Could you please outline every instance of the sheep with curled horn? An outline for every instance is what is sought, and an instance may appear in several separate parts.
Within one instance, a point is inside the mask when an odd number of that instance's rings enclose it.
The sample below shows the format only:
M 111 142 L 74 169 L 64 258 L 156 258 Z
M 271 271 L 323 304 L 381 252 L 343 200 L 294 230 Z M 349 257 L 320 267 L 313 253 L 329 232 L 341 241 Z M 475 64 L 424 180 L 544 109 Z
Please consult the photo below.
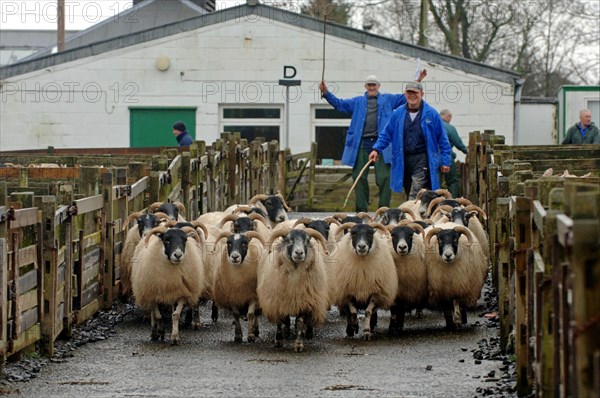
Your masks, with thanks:
M 136 228 L 129 228 L 123 245 L 123 249 L 121 255 L 120 276 L 121 282 L 121 298 L 127 298 L 131 293 L 131 276 L 132 260 L 134 253 L 136 247 L 144 236 L 151 230 L 156 227 L 161 223 L 169 219 L 168 215 L 162 212 L 158 212 L 151 214 L 147 214 L 143 212 L 132 212 L 127 218 L 123 224 L 123 231 L 127 228 L 132 220 L 136 220 L 137 224 Z
M 289 317 L 296 317 L 296 339 L 293 347 L 297 353 L 304 350 L 303 338 L 312 339 L 314 325 L 324 322 L 329 305 L 328 298 L 328 277 L 324 262 L 324 257 L 327 253 L 327 242 L 319 232 L 309 228 L 303 229 L 281 228 L 272 232 L 269 239 L 273 244 L 277 241 L 271 252 L 264 249 L 258 271 L 258 279 L 257 292 L 262 313 L 269 321 L 277 324 L 277 330 L 275 340 L 275 347 L 281 347 L 284 334 L 284 326 L 289 330 Z M 322 247 L 322 251 L 317 249 L 311 239 L 315 239 Z
M 217 228 L 223 231 L 229 230 L 235 233 L 241 233 L 249 231 L 254 231 L 258 232 L 264 236 L 267 236 L 270 231 L 270 226 L 266 219 L 258 213 L 251 213 L 247 215 L 241 215 L 237 213 L 225 215 L 216 225 Z
M 405 313 L 415 308 L 419 311 L 426 307 L 429 293 L 428 287 L 427 268 L 425 261 L 424 230 L 422 226 L 409 220 L 404 220 L 396 225 L 387 225 L 391 235 L 392 247 L 391 253 L 396 267 L 398 287 L 397 295 L 390 309 L 391 317 L 388 331 L 389 335 L 398 335 L 402 330 L 404 325 Z
M 196 306 L 199 298 L 208 287 L 203 266 L 201 245 L 202 239 L 196 230 L 192 227 L 176 228 L 168 228 L 164 226 L 159 226 L 151 230 L 136 248 L 133 261 L 137 264 L 133 267 L 131 276 L 133 295 L 137 305 L 150 311 L 152 329 L 151 340 L 164 339 L 165 331 L 159 306 L 177 304 L 172 314 L 172 324 L 171 343 L 175 345 L 180 344 L 179 330 L 179 321 L 184 305 Z
M 380 207 L 373 216 L 373 220 L 377 220 L 378 217 L 381 216 L 380 222 L 385 226 L 392 224 L 398 224 L 401 220 L 405 220 L 407 215 L 411 217 L 411 222 L 417 219 L 416 215 L 414 214 L 412 210 L 406 207 L 393 208 L 385 207 Z
M 441 205 L 449 205 L 453 207 L 465 206 L 472 205 L 472 202 L 465 198 L 445 198 L 439 197 L 432 200 L 429 205 L 427 211 L 427 217 L 429 217 L 436 208 Z
M 425 218 L 429 216 L 428 209 L 429 205 L 432 200 L 438 197 L 443 197 L 449 199 L 453 197 L 450 192 L 444 189 L 431 190 L 425 189 L 421 189 L 418 193 L 415 200 L 409 200 L 404 203 L 400 206 L 409 208 L 421 219 Z
M 487 220 L 487 217 L 484 211 L 476 205 L 468 205 L 465 207 L 455 207 L 447 210 L 446 205 L 439 213 L 443 215 L 439 219 L 439 223 L 448 222 L 452 222 L 466 227 L 474 234 L 482 248 L 486 261 L 490 258 L 489 238 L 484 226 L 477 216 L 481 216 L 483 220 Z
M 257 279 L 258 267 L 265 244 L 263 236 L 255 231 L 248 231 L 244 233 L 235 233 L 224 231 L 217 238 L 215 242 L 217 245 L 222 239 L 226 239 L 226 243 L 220 251 L 221 256 L 215 270 L 212 288 L 214 302 L 219 307 L 231 310 L 234 316 L 235 333 L 234 342 L 242 342 L 243 336 L 240 321 L 240 317 L 242 313 L 246 315 L 248 320 L 247 342 L 254 342 L 259 333 L 257 318 L 259 311 L 257 288 Z
M 158 211 L 167 214 L 172 219 L 180 221 L 186 221 L 185 217 L 182 216 L 181 213 L 185 213 L 185 206 L 180 202 L 174 202 L 170 203 L 166 202 L 155 202 L 149 206 L 149 211 L 154 212 Z
M 425 259 L 429 289 L 429 306 L 439 307 L 443 310 L 447 328 L 452 329 L 459 328 L 462 323 L 466 323 L 466 311 L 462 311 L 461 307 L 475 307 L 488 273 L 488 265 L 481 246 L 472 232 L 464 226 L 454 223 L 448 222 L 429 229 L 424 240 L 426 247 Z
M 292 208 L 289 208 L 282 195 L 279 193 L 275 195 L 258 194 L 251 198 L 248 204 L 251 205 L 262 206 L 266 212 L 272 228 L 273 228 L 278 224 L 289 219 L 287 212 L 291 212 Z
M 336 239 L 341 237 L 335 251 L 330 256 L 328 260 L 329 265 L 328 270 L 331 278 L 330 287 L 330 301 L 340 309 L 347 309 L 347 322 L 346 333 L 348 337 L 353 337 L 359 330 L 357 314 L 359 309 L 365 309 L 365 317 L 362 338 L 369 341 L 377 322 L 377 308 L 388 309 L 393 304 L 397 294 L 398 282 L 396 269 L 390 248 L 389 231 L 380 223 L 363 224 L 357 223 L 345 223 L 340 226 L 336 234 Z M 347 229 L 350 233 L 344 234 Z

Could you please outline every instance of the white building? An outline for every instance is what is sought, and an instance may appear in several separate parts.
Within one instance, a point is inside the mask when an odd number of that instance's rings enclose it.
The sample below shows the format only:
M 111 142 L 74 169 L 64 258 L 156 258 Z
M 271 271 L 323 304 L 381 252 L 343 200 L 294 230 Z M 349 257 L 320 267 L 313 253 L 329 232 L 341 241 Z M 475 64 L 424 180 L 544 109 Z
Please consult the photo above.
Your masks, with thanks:
M 319 157 L 340 159 L 349 115 L 339 115 L 321 98 L 318 86 L 322 72 L 323 21 L 269 6 L 245 4 L 80 46 L 57 54 L 49 54 L 0 69 L 1 100 L 0 151 L 38 148 L 125 147 L 175 145 L 170 126 L 175 120 L 184 120 L 196 139 L 212 142 L 224 131 L 240 131 L 244 137 L 265 136 L 269 139 L 278 139 L 295 153 L 308 150 L 311 140 L 319 143 Z M 381 91 L 402 93 L 405 82 L 414 80 L 417 58 L 428 69 L 428 75 L 424 83 L 426 100 L 439 110 L 447 108 L 453 112 L 453 122 L 466 144 L 469 131 L 491 129 L 506 136 L 508 145 L 513 143 L 515 106 L 515 92 L 519 90 L 517 74 L 472 61 L 392 40 L 363 31 L 331 23 L 327 26 L 325 79 L 338 97 L 347 98 L 363 94 L 363 79 L 370 74 L 377 74 L 382 83 Z M 290 88 L 289 109 L 290 142 L 285 141 L 285 89 L 278 81 L 286 78 L 302 80 L 300 86 Z M 116 18 L 114 24 L 126 18 Z

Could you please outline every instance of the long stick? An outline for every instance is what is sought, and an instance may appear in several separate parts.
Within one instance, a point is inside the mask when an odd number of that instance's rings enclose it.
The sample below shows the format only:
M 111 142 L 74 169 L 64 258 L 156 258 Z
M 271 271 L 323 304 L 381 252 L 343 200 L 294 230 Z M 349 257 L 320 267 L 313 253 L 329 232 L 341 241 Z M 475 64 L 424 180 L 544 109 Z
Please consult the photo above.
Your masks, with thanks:
M 325 64 L 325 53 L 326 33 L 326 25 L 327 15 L 325 12 L 323 19 L 323 47 L 322 66 L 322 77 L 321 81 L 324 82 Z
M 367 169 L 373 162 L 372 160 L 369 160 L 362 169 L 358 175 L 354 183 L 350 189 L 346 197 L 343 207 L 344 208 L 346 207 L 348 200 L 352 192 L 363 174 Z

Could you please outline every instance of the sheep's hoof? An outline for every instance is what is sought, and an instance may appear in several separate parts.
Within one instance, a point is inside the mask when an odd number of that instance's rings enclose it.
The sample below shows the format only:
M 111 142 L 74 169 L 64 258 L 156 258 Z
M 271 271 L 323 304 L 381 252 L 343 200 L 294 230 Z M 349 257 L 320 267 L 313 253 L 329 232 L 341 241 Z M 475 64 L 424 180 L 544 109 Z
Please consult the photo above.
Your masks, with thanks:
M 306 333 L 305 332 L 307 341 L 308 340 L 310 340 L 314 337 L 314 333 L 312 328 L 307 328 Z
M 363 340 L 368 341 L 370 341 L 372 337 L 372 335 L 370 331 L 364 331 L 363 334 Z
M 415 314 L 418 319 L 421 319 L 423 316 L 423 311 L 418 309 L 416 310 L 416 314 Z
M 295 353 L 296 352 L 302 352 L 304 348 L 303 343 L 301 341 L 297 341 L 294 346 Z
M 202 325 L 200 321 L 193 321 L 191 325 L 193 330 L 200 330 L 202 327 Z
M 347 325 L 346 332 L 348 337 L 353 337 L 355 333 L 354 327 L 351 325 Z
M 213 308 L 211 312 L 211 318 L 213 322 L 217 322 L 219 317 L 218 310 L 217 308 Z
M 248 335 L 247 337 L 247 341 L 251 343 L 256 341 L 256 337 L 253 335 Z
M 234 342 L 239 343 L 240 343 L 244 340 L 243 339 L 241 335 L 236 335 L 234 338 Z
M 257 338 L 259 335 L 259 329 L 258 325 L 254 327 L 253 329 L 253 333 Z
M 151 340 L 153 341 L 157 341 L 159 338 L 159 334 L 158 330 L 154 329 L 153 329 L 151 333 Z
M 180 345 L 181 343 L 180 338 L 177 336 L 173 336 L 171 341 L 171 345 L 176 346 L 176 345 Z
M 275 347 L 279 348 L 284 346 L 283 345 L 283 344 L 281 340 L 275 340 Z

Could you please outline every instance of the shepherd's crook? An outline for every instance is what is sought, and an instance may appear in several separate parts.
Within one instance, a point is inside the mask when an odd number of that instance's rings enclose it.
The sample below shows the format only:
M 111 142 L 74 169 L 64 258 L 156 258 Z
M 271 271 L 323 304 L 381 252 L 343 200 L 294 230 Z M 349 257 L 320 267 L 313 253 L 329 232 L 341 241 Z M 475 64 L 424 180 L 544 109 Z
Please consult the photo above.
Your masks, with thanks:
M 345 208 L 347 204 L 349 198 L 351 194 L 358 182 L 361 177 L 365 171 L 373 162 L 373 160 L 369 160 L 362 169 L 358 175 L 355 181 L 347 195 L 344 203 L 343 208 Z
M 326 33 L 326 25 L 327 15 L 325 12 L 323 20 L 324 21 L 323 26 L 323 47 L 322 66 L 322 77 L 321 81 L 324 82 L 325 64 L 325 53 Z

